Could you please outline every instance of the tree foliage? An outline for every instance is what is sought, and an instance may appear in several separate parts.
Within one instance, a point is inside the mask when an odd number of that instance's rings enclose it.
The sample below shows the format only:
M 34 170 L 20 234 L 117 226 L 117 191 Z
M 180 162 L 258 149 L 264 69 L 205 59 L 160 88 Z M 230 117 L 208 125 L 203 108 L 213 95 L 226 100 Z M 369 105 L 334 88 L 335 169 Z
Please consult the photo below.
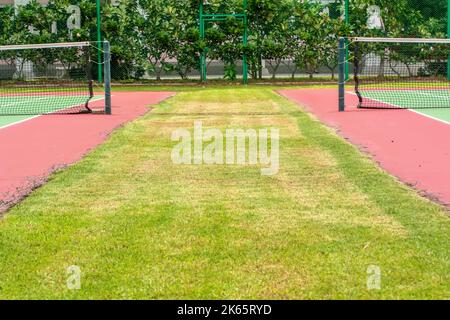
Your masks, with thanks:
M 289 67 L 293 77 L 299 69 L 313 77 L 319 67 L 327 67 L 334 76 L 337 64 L 337 40 L 339 36 L 434 37 L 446 37 L 446 0 L 350 0 L 350 25 L 346 25 L 341 18 L 334 13 L 331 18 L 324 4 L 313 0 L 248 0 L 249 42 L 247 46 L 242 46 L 243 22 L 231 17 L 225 21 L 208 23 L 204 42 L 200 37 L 198 23 L 198 10 L 199 0 L 131 0 L 109 1 L 104 0 L 102 8 L 102 34 L 111 42 L 113 75 L 117 79 L 141 78 L 144 74 L 153 74 L 158 80 L 166 72 L 175 72 L 184 80 L 192 70 L 198 69 L 201 51 L 208 47 L 207 58 L 225 62 L 226 77 L 236 79 L 236 64 L 246 53 L 252 78 L 260 77 L 264 58 L 270 67 L 273 78 L 282 65 Z M 7 6 L 0 9 L 0 44 L 14 44 L 96 40 L 96 11 L 95 0 L 49 0 L 48 5 L 42 6 L 35 0 L 17 8 Z M 204 10 L 210 13 L 242 13 L 242 0 L 209 0 Z M 384 29 L 380 30 L 370 29 L 367 24 L 368 7 L 374 5 L 381 7 Z M 80 8 L 81 18 L 79 26 L 70 30 L 67 26 L 70 15 L 69 5 L 76 5 Z M 332 12 L 341 9 L 343 0 L 337 0 Z

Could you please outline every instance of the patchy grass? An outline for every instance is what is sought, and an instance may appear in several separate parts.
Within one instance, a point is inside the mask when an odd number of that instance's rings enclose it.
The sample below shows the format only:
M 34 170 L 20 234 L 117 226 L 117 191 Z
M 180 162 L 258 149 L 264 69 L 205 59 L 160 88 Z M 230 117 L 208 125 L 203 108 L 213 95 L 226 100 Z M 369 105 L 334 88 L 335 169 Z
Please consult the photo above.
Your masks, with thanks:
M 425 299 L 450 297 L 450 260 L 448 242 L 450 231 L 450 218 L 444 209 L 426 200 L 382 171 L 369 159 L 293 104 L 268 89 L 250 88 L 215 88 L 182 92 L 158 106 L 153 112 L 119 130 L 105 143 L 79 163 L 52 176 L 51 181 L 9 212 L 0 223 L 0 299 L 26 298 L 69 299 L 242 299 L 343 299 Z M 194 120 L 202 120 L 204 126 L 224 129 L 232 127 L 247 128 L 275 127 L 280 129 L 280 173 L 272 177 L 261 176 L 258 166 L 173 166 L 170 156 L 173 145 L 170 138 L 173 130 L 182 126 L 192 130 Z M 67 290 L 67 266 L 77 265 L 82 269 L 81 290 Z M 370 265 L 380 266 L 382 273 L 380 290 L 367 290 L 367 270 Z

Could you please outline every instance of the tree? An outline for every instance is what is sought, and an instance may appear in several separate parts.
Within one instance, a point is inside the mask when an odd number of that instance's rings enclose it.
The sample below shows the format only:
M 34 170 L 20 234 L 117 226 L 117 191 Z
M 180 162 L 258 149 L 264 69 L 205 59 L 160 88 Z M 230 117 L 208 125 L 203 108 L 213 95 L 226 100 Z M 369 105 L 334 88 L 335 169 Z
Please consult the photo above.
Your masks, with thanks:
M 172 22 L 172 15 L 176 9 L 164 0 L 139 0 L 138 9 L 140 13 L 136 20 L 137 35 L 142 46 L 142 53 L 145 60 L 143 62 L 146 66 L 147 71 L 156 75 L 157 80 L 161 80 L 161 76 L 164 71 L 169 71 L 172 67 L 168 61 L 173 55 L 175 43 L 174 43 L 176 31 L 176 27 Z
M 141 16 L 137 1 L 133 0 L 122 0 L 118 6 L 106 5 L 103 8 L 102 19 L 103 17 L 102 29 L 103 37 L 111 42 L 111 63 L 112 77 L 117 80 L 138 79 L 142 77 L 145 72 L 145 67 L 146 62 L 144 59 L 141 38 L 138 31 L 136 21 L 139 23 Z
M 214 60 L 221 60 L 225 65 L 225 78 L 233 80 L 236 79 L 236 62 L 242 58 L 244 53 L 248 52 L 247 48 L 243 45 L 243 37 L 245 29 L 244 23 L 241 18 L 229 16 L 218 20 L 205 22 L 205 39 L 199 44 L 203 51 L 206 47 L 206 55 L 209 60 L 208 65 Z M 204 14 L 239 14 L 243 12 L 243 0 L 226 1 L 218 0 L 211 0 L 204 8 Z
M 16 40 L 14 36 L 16 32 L 15 9 L 11 6 L 6 6 L 0 9 L 0 44 L 4 45 L 9 44 L 13 44 L 15 40 Z
M 329 46 L 327 41 L 332 35 L 331 20 L 328 15 L 324 10 L 324 6 L 318 3 L 308 2 L 306 3 L 297 3 L 294 9 L 293 16 L 293 29 L 298 41 L 298 48 L 294 54 L 294 61 L 298 68 L 304 69 L 311 79 L 328 53 Z M 337 46 L 337 42 L 333 45 Z
M 398 0 L 394 1 L 388 0 L 358 0 L 350 2 L 350 22 L 352 29 L 352 34 L 360 36 L 374 36 L 397 37 L 417 37 L 420 33 L 420 29 L 424 21 L 423 17 L 419 11 L 413 9 L 410 5 L 409 0 Z M 380 8 L 385 30 L 369 29 L 367 25 L 368 13 L 368 8 L 373 5 L 376 5 Z
M 281 25 L 289 23 L 290 16 L 294 2 L 293 0 L 249 0 L 249 19 L 250 37 L 254 50 L 251 50 L 254 55 L 250 60 L 250 69 L 257 70 L 258 77 L 262 79 L 262 59 L 265 58 L 269 59 L 268 54 L 279 61 L 276 57 L 283 56 L 283 53 L 278 50 L 283 43 L 287 44 L 288 37 L 285 33 L 291 31 L 288 27 L 280 31 Z M 274 67 L 276 67 L 276 61 Z
M 447 12 L 448 0 L 409 0 L 409 5 L 415 10 L 421 13 L 424 19 L 424 22 L 422 28 L 421 36 L 428 37 L 443 38 L 447 36 Z
M 321 58 L 320 63 L 327 67 L 331 73 L 331 77 L 334 81 L 336 71 L 339 63 L 338 54 L 339 54 L 337 45 L 339 37 L 345 36 L 349 32 L 347 24 L 342 23 L 341 19 L 333 19 L 329 17 L 324 17 L 323 32 L 324 37 L 321 43 L 324 50 L 324 54 Z
M 173 53 L 173 57 L 176 61 L 175 69 L 182 79 L 186 79 L 188 75 L 193 69 L 197 69 L 200 65 L 200 53 L 202 49 L 200 41 L 200 36 L 197 19 L 198 9 L 198 4 L 193 5 L 191 2 L 184 0 L 174 0 L 170 3 L 177 9 L 172 14 L 172 24 L 176 27 L 174 37 L 175 44 Z
M 200 39 L 198 20 L 198 8 L 200 0 L 120 0 L 120 4 L 106 0 L 102 4 L 102 31 L 104 38 L 110 40 L 112 55 L 112 76 L 116 79 L 138 79 L 148 72 L 161 79 L 163 72 L 176 71 L 182 79 L 199 66 L 200 53 L 208 46 L 208 60 L 222 60 L 225 64 L 226 78 L 236 79 L 236 64 L 246 53 L 250 72 L 253 78 L 262 77 L 262 59 L 266 58 L 275 78 L 282 64 L 287 66 L 293 77 L 298 69 L 305 70 L 312 78 L 318 69 L 325 66 L 330 70 L 333 78 L 337 63 L 337 38 L 342 35 L 352 36 L 413 37 L 446 37 L 446 0 L 350 0 L 350 25 L 346 26 L 339 18 L 338 6 L 333 6 L 333 18 L 324 12 L 325 6 L 318 1 L 284 0 L 248 0 L 249 42 L 247 46 L 242 45 L 243 23 L 239 19 L 231 18 L 218 22 L 208 23 L 205 41 Z M 0 9 L 0 43 L 9 44 L 78 41 L 97 41 L 96 2 L 91 0 L 49 0 L 45 7 L 34 0 L 16 9 L 8 5 Z M 209 13 L 241 13 L 243 0 L 209 0 L 205 10 Z M 367 10 L 372 4 L 381 7 L 385 30 L 370 30 L 367 25 Z M 68 30 L 67 25 L 70 14 L 67 10 L 69 5 L 78 5 L 82 14 L 77 29 Z M 397 51 L 396 59 L 408 62 L 411 56 L 400 56 Z M 379 51 L 381 58 L 386 56 L 385 51 Z M 285 61 L 295 61 L 294 67 Z

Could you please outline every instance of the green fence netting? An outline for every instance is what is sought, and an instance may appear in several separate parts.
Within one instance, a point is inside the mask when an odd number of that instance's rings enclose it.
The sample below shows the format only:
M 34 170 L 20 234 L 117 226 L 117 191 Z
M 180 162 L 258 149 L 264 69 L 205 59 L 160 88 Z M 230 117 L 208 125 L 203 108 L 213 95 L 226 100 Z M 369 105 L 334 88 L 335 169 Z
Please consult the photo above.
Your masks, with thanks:
M 250 78 L 275 77 L 318 78 L 330 79 L 335 77 L 337 66 L 337 39 L 345 36 L 447 38 L 448 0 L 348 0 L 348 21 L 345 17 L 345 0 L 248 0 L 248 45 L 242 45 L 243 24 L 236 18 L 230 17 L 221 22 L 208 25 L 205 38 L 201 37 L 199 23 L 199 0 L 102 0 L 101 4 L 102 38 L 111 41 L 112 59 L 111 63 L 113 80 L 122 82 L 151 79 L 200 79 L 200 58 L 204 48 L 208 47 L 207 61 L 208 77 L 226 78 L 242 77 L 242 57 L 244 52 L 248 59 Z M 12 1 L 0 1 L 0 45 L 10 44 L 97 41 L 96 3 L 91 0 L 71 0 L 19 1 L 24 5 L 18 6 Z M 242 8 L 242 0 L 208 0 L 212 11 L 232 13 Z M 91 61 L 94 65 L 103 61 Z

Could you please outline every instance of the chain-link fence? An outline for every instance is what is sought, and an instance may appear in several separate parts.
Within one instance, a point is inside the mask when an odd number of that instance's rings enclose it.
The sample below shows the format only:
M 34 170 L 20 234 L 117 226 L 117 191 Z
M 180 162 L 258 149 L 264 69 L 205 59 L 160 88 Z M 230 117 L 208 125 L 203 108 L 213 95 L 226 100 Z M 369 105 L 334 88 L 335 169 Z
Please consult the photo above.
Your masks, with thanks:
M 219 23 L 208 23 L 205 39 L 201 39 L 198 20 L 200 0 L 103 0 L 101 10 L 103 38 L 110 40 L 112 47 L 112 80 L 123 82 L 142 81 L 158 79 L 199 79 L 200 54 L 208 46 L 207 61 L 209 78 L 240 78 L 242 71 L 242 56 L 247 55 L 250 78 L 257 79 L 261 78 L 334 79 L 337 72 L 337 38 L 343 36 L 447 38 L 447 0 L 349 0 L 348 24 L 345 15 L 345 0 L 248 0 L 249 37 L 247 46 L 242 45 L 243 24 L 232 16 Z M 87 0 L 60 1 L 56 0 L 28 1 L 0 0 L 0 44 L 13 44 L 97 40 L 96 1 Z M 209 0 L 205 10 L 224 13 L 237 13 L 242 7 L 242 0 Z
M 446 38 L 447 34 L 448 0 L 401 0 L 393 1 L 379 0 L 375 1 L 359 0 L 354 1 L 349 1 L 349 22 L 353 36 L 377 36 L 403 38 L 407 37 L 422 38 Z

